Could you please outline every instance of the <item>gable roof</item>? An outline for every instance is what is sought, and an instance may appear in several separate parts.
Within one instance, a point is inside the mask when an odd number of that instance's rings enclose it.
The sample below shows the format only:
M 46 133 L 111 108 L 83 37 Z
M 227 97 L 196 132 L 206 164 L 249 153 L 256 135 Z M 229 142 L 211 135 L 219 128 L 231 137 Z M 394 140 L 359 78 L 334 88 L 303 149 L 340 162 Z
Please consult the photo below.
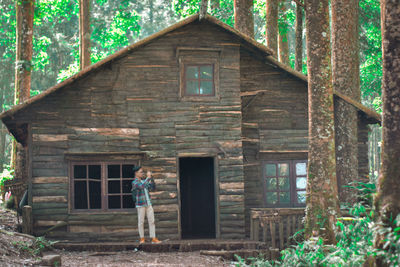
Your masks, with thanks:
M 14 127 L 10 125 L 9 120 L 13 118 L 14 115 L 49 95 L 72 83 L 85 77 L 94 71 L 122 57 L 131 52 L 140 48 L 156 39 L 165 35 L 186 25 L 193 23 L 199 19 L 199 14 L 195 14 L 179 22 L 133 44 L 117 52 L 94 64 L 82 70 L 64 81 L 25 101 L 0 114 L 0 119 L 6 124 L 9 129 Z M 208 14 L 201 20 L 206 21 L 223 29 L 229 32 L 238 38 L 243 46 L 249 47 L 260 52 L 264 55 L 266 60 L 272 63 L 277 67 L 305 82 L 307 82 L 307 77 L 301 73 L 294 70 L 287 65 L 283 64 L 273 57 L 274 52 L 270 49 L 262 44 L 226 24 L 214 17 Z M 369 109 L 358 102 L 337 92 L 334 92 L 335 95 L 354 106 L 359 110 L 367 115 L 371 122 L 376 123 L 380 122 L 381 118 L 379 114 Z

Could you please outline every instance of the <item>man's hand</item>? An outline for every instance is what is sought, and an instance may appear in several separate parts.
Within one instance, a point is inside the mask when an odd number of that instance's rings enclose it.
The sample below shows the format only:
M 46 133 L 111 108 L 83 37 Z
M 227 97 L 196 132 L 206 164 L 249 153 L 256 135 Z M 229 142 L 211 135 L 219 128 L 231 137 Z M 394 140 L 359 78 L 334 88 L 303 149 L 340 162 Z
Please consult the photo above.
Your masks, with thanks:
M 152 174 L 152 172 L 151 171 L 147 171 L 147 177 L 150 178 L 151 178 Z

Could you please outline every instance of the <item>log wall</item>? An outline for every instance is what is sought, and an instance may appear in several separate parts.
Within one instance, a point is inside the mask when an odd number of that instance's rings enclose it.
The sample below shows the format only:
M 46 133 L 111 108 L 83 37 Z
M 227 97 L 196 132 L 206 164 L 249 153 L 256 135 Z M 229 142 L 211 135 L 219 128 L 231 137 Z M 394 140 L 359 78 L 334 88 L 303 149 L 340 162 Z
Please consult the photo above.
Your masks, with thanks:
M 252 54 L 242 48 L 240 61 L 241 79 L 242 111 L 243 115 L 242 130 L 244 164 L 245 182 L 246 231 L 248 237 L 250 233 L 250 209 L 264 207 L 264 196 L 262 176 L 262 162 L 266 161 L 307 159 L 308 140 L 307 101 L 307 84 L 290 76 L 256 54 Z
M 119 238 L 138 239 L 136 211 L 91 213 L 73 211 L 70 206 L 70 192 L 69 163 L 71 158 L 81 160 L 90 155 L 89 159 L 101 159 L 102 155 L 109 160 L 139 161 L 144 167 L 153 171 L 157 189 L 152 195 L 155 214 L 157 235 L 161 238 L 179 238 L 179 171 L 176 165 L 180 156 L 207 156 L 216 158 L 217 202 L 217 238 L 244 238 L 244 189 L 241 120 L 239 41 L 223 30 L 206 22 L 201 26 L 195 22 L 163 36 L 92 73 L 88 76 L 52 94 L 30 106 L 17 120 L 31 121 L 32 137 L 32 203 L 35 234 L 41 234 L 54 225 L 59 225 L 49 234 L 58 237 L 114 240 Z M 203 48 L 199 55 L 215 57 L 217 51 L 219 66 L 219 85 L 217 100 L 182 100 L 179 90 L 179 59 L 177 55 L 177 47 Z M 209 47 L 215 50 L 207 53 Z

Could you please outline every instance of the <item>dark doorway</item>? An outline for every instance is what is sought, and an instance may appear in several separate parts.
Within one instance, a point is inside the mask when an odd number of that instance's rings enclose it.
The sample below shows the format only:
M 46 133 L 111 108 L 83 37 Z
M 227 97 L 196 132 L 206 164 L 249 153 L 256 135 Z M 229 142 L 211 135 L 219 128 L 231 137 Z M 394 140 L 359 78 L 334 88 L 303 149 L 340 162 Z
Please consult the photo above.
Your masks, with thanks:
M 181 220 L 182 238 L 215 238 L 215 204 L 214 181 L 214 159 L 210 157 L 198 158 L 179 158 L 180 184 L 181 210 Z

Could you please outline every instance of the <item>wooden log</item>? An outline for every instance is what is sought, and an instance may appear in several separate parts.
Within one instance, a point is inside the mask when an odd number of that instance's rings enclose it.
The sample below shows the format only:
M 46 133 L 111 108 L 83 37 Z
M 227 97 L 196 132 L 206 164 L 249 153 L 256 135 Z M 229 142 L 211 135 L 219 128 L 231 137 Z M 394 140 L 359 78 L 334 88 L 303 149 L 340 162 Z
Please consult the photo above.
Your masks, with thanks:
M 27 205 L 22 207 L 22 230 L 24 234 L 29 234 L 30 236 L 33 232 L 32 229 L 33 225 L 32 212 L 32 207 Z
M 283 224 L 282 217 L 279 222 L 279 233 L 280 249 L 283 249 L 284 247 L 284 239 Z
M 33 196 L 32 199 L 33 203 L 39 203 L 37 202 L 46 203 L 55 203 L 53 202 L 62 203 L 67 203 L 67 197 L 65 196 Z
M 275 222 L 271 221 L 269 222 L 271 237 L 272 248 L 276 248 L 276 232 L 275 228 L 276 226 Z
M 34 177 L 33 180 L 33 184 L 43 184 L 52 183 L 63 184 L 67 184 L 68 182 L 68 177 L 63 176 L 61 177 Z

